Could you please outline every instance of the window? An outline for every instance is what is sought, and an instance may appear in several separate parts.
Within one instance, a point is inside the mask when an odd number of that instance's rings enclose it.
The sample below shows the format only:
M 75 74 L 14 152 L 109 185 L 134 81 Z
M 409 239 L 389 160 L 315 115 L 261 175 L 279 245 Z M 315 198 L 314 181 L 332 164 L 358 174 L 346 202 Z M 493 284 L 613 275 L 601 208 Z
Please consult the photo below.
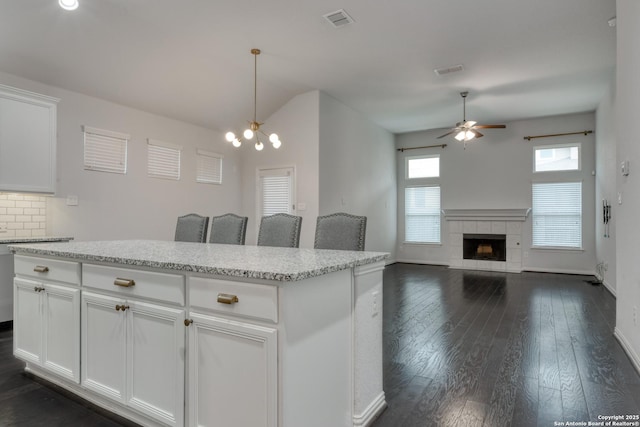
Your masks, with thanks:
M 196 149 L 197 162 L 196 181 L 200 183 L 217 184 L 221 184 L 222 180 L 222 155 L 200 149 Z
M 84 137 L 84 169 L 86 170 L 125 174 L 127 169 L 127 145 L 130 135 L 84 126 L 83 125 Z
M 571 144 L 567 145 L 559 145 L 534 147 L 534 172 L 565 171 L 576 170 L 580 170 L 581 166 L 580 161 L 580 144 Z
M 551 247 L 581 249 L 582 245 L 582 182 L 561 182 L 559 183 L 534 183 L 532 187 L 532 201 L 533 247 Z
M 294 214 L 293 203 L 293 168 L 282 168 L 278 169 L 263 169 L 258 171 L 259 183 L 258 193 L 260 198 L 258 217 L 272 215 L 278 213 L 283 213 Z
M 148 177 L 179 180 L 180 176 L 180 160 L 182 147 L 181 146 L 153 139 L 148 139 Z
M 422 186 L 420 187 L 409 187 L 405 188 L 405 241 L 413 243 L 441 243 L 441 233 L 440 186 Z
M 405 170 L 407 179 L 439 177 L 439 163 L 440 155 L 433 155 L 431 156 L 407 157 Z

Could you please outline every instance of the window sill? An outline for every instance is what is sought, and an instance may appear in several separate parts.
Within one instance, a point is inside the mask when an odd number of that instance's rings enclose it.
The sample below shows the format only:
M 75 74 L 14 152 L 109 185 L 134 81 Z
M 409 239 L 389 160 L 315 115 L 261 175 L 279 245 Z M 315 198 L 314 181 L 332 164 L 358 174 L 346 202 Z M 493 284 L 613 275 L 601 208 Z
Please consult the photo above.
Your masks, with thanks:
M 584 252 L 584 249 L 582 248 L 559 247 L 555 247 L 549 246 L 550 247 L 541 246 L 533 246 L 529 248 L 532 250 L 550 251 L 567 252 Z
M 416 246 L 442 246 L 442 243 L 438 243 L 422 242 L 409 242 L 405 241 L 401 244 L 403 245 Z

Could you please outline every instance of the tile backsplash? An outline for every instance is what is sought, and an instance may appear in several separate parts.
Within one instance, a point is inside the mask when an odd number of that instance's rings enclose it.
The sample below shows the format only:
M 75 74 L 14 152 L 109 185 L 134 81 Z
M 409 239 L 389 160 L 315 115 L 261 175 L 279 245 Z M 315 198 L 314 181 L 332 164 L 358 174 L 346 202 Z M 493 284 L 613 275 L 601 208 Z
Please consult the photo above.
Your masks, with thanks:
M 38 195 L 13 193 L 4 193 L 0 192 L 0 237 L 40 237 L 46 235 L 46 225 L 47 197 Z

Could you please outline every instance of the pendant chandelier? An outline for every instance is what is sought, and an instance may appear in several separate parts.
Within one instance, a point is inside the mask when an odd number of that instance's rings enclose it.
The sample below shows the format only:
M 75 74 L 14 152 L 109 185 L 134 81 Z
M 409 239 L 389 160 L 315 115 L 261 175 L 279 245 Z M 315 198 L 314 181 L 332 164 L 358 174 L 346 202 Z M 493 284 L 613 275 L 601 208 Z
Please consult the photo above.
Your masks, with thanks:
M 254 54 L 254 111 L 253 120 L 249 122 L 249 127 L 243 131 L 243 135 L 246 140 L 252 140 L 255 136 L 255 149 L 260 152 L 264 147 L 263 143 L 260 139 L 260 134 L 268 138 L 274 148 L 277 149 L 282 145 L 277 134 L 273 133 L 268 135 L 259 128 L 265 123 L 257 122 L 256 116 L 257 104 L 257 56 L 262 52 L 258 49 L 251 49 L 251 54 Z M 227 132 L 225 136 L 227 141 L 232 143 L 234 147 L 240 147 L 243 141 L 232 132 Z

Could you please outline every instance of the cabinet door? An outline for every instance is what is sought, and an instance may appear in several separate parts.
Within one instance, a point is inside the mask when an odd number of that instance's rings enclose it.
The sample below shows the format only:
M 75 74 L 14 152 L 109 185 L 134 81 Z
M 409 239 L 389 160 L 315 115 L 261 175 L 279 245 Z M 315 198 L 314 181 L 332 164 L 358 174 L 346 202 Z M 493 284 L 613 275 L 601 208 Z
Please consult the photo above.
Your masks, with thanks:
M 167 425 L 180 426 L 184 425 L 184 375 L 185 339 L 184 310 L 129 300 L 127 314 L 127 405 Z
M 275 329 L 203 315 L 191 314 L 192 323 L 189 328 L 189 372 L 188 385 L 189 425 L 214 427 L 232 426 L 277 427 L 277 333 Z
M 80 378 L 80 289 L 50 284 L 45 284 L 45 290 L 42 294 L 43 298 L 43 326 L 44 330 L 43 339 L 43 353 L 42 358 L 43 366 L 57 374 L 79 384 Z
M 41 282 L 20 278 L 14 278 L 14 285 L 14 355 L 19 358 L 27 362 L 41 364 L 42 360 L 42 315 L 40 289 L 44 289 Z
M 55 193 L 56 139 L 56 107 L 57 99 L 5 86 L 0 84 L 0 153 L 0 190 L 51 193 Z
M 81 317 L 82 327 L 81 353 L 82 361 L 82 373 L 81 382 L 84 387 L 124 404 L 125 400 L 126 362 L 126 348 L 125 331 L 126 311 L 115 308 L 125 305 L 124 300 L 121 299 L 83 291 L 82 296 L 82 313 Z

